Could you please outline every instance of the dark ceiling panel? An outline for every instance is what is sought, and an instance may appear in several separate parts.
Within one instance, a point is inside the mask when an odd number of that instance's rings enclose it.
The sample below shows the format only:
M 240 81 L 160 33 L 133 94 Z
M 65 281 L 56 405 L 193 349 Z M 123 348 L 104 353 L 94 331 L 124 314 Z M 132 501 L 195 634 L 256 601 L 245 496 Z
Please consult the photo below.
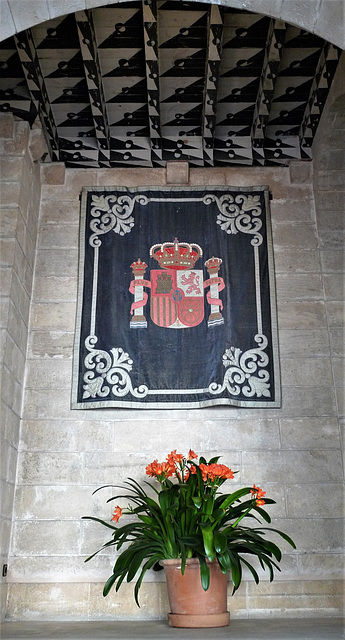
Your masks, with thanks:
M 305 30 L 254 13 L 203 3 L 162 0 L 145 0 L 121 3 L 68 15 L 46 22 L 1 43 L 0 48 L 0 110 L 32 123 L 39 117 L 46 135 L 49 152 L 44 160 L 65 162 L 66 166 L 91 167 L 161 167 L 169 160 L 187 160 L 191 166 L 258 165 L 287 165 L 291 159 L 310 159 L 312 143 L 340 56 L 340 50 Z

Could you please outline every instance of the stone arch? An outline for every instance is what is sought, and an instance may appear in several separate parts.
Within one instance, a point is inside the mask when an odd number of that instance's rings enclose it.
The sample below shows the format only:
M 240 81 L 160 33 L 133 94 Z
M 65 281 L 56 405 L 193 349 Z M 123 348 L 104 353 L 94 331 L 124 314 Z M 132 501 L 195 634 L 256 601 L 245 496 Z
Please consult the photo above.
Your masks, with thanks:
M 298 0 L 221 0 L 218 4 L 232 8 L 246 10 L 276 18 L 305 29 L 340 47 L 345 49 L 344 16 L 344 0 L 312 0 L 307 3 L 302 3 Z M 1 17 L 2 27 L 0 41 L 12 35 L 35 25 L 66 14 L 66 8 L 70 12 L 94 8 L 123 1 L 124 0 L 72 0 L 68 3 L 64 0 L 56 0 L 52 6 L 49 0 L 42 0 L 36 3 L 29 3 L 25 0 L 2 0 L 1 5 Z M 206 2 L 206 0 L 189 0 L 193 2 Z

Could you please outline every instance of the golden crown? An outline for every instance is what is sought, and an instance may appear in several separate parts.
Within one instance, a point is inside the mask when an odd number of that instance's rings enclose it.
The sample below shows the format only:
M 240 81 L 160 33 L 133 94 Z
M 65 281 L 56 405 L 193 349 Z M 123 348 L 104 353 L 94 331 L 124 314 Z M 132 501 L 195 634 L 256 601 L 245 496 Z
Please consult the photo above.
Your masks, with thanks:
M 176 270 L 189 269 L 193 268 L 196 262 L 203 254 L 201 247 L 194 243 L 177 242 L 179 241 L 176 237 L 173 242 L 168 242 L 153 245 L 150 249 L 150 256 L 156 260 L 163 269 L 174 269 Z
M 207 269 L 211 275 L 218 272 L 219 268 L 222 263 L 222 259 L 212 256 L 212 258 L 208 259 L 205 263 L 205 265 Z
M 144 262 L 143 263 L 139 257 L 138 260 L 134 262 L 130 265 L 132 269 L 134 275 L 142 275 L 145 271 L 148 265 Z

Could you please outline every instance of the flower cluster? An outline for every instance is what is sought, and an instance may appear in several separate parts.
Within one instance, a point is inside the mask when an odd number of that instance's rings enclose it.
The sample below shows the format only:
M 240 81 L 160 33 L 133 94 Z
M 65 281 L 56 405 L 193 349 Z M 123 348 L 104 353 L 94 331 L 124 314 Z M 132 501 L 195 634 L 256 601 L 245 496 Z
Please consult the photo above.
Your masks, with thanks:
M 187 466 L 187 462 L 197 458 L 197 455 L 191 450 L 190 450 L 186 459 L 182 454 L 177 453 L 175 449 L 168 454 L 166 461 L 160 462 L 156 459 L 146 467 L 146 474 L 150 477 L 154 477 L 161 482 L 175 475 L 179 480 L 184 481 L 188 480 L 189 472 Z
M 252 498 L 256 500 L 256 505 L 258 506 L 262 506 L 266 503 L 265 502 L 262 498 L 266 495 L 266 492 L 265 492 L 254 484 L 253 487 L 250 492 L 252 497 Z
M 166 461 L 159 463 L 157 459 L 155 460 L 146 467 L 146 474 L 151 477 L 155 477 L 158 481 L 163 482 L 168 478 L 174 476 L 183 482 L 187 481 L 190 473 L 194 475 L 198 473 L 195 465 L 189 463 L 199 457 L 191 449 L 185 459 L 183 454 L 178 454 L 175 449 L 168 454 Z M 230 468 L 222 464 L 212 463 L 206 464 L 201 462 L 199 466 L 202 476 L 203 481 L 210 486 L 221 484 L 225 479 L 234 479 L 234 473 Z
M 205 464 L 201 463 L 199 467 L 201 471 L 203 480 L 205 482 L 210 482 L 216 484 L 218 484 L 220 480 L 230 479 L 234 479 L 234 474 L 232 470 L 228 467 L 226 465 L 213 463 L 214 464 Z M 192 469 L 192 473 L 196 473 L 196 469 L 194 472 Z
M 197 466 L 191 462 L 199 457 L 190 449 L 186 458 L 175 449 L 168 454 L 165 461 L 160 462 L 156 459 L 145 468 L 147 476 L 156 478 L 163 485 L 168 478 L 174 477 L 180 482 L 187 482 L 189 475 L 197 475 Z M 213 462 L 208 463 L 200 462 L 199 467 L 204 484 L 214 490 L 226 480 L 234 478 L 234 472 L 226 465 Z M 254 484 L 252 489 L 250 489 L 252 500 L 255 500 L 257 506 L 262 506 L 266 503 L 262 498 L 267 494 L 262 489 Z M 123 514 L 122 507 L 116 506 L 112 519 L 117 523 Z
M 174 473 L 175 469 L 175 465 L 168 462 L 169 461 L 158 463 L 158 459 L 156 459 L 146 467 L 146 474 L 150 477 L 155 477 L 161 481 L 164 479 L 171 477 Z

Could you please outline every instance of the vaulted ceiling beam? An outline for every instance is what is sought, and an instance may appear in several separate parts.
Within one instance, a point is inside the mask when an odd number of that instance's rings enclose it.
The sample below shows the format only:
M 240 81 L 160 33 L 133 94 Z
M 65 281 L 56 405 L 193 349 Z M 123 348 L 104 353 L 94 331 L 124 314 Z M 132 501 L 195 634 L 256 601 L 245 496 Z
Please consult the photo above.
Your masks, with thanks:
M 94 27 L 91 12 L 84 11 L 80 11 L 75 13 L 81 52 L 84 66 L 86 80 L 90 99 L 90 103 L 98 147 L 101 166 L 110 166 L 110 133 L 106 110 L 106 105 L 102 81 L 102 77 L 98 54 Z
M 279 66 L 283 50 L 286 31 L 286 27 L 283 21 L 271 19 L 270 26 L 268 32 L 265 54 L 259 88 L 254 113 L 251 135 L 253 147 L 253 161 L 257 164 L 264 164 L 265 160 L 264 147 L 265 129 L 269 119 L 270 110 L 274 92 L 275 85 L 277 80 Z
M 33 102 L 36 106 L 41 123 L 45 136 L 50 159 L 53 161 L 60 161 L 58 133 L 43 75 L 35 47 L 31 31 L 30 29 L 14 36 L 16 46 L 26 80 Z
M 305 112 L 300 128 L 299 136 L 302 158 L 307 159 L 311 159 L 311 148 L 314 136 L 324 107 L 325 99 L 322 95 L 324 93 L 327 97 L 333 77 L 333 71 L 332 67 L 338 63 L 340 53 L 340 49 L 326 42 L 324 46 L 321 50 L 319 59 L 310 91 L 308 103 Z
M 142 0 L 143 12 L 144 44 L 146 75 L 149 125 L 152 162 L 153 166 L 163 166 L 162 155 L 161 124 L 160 115 L 159 80 L 158 49 L 158 26 L 157 21 L 158 13 L 156 0 Z
M 206 54 L 206 79 L 203 110 L 203 128 L 202 135 L 204 150 L 204 160 L 205 166 L 213 166 L 214 162 L 214 140 L 216 119 L 217 99 L 217 94 L 222 47 L 223 33 L 223 26 L 222 11 L 219 6 L 211 4 L 210 7 L 208 36 L 208 46 Z
M 286 165 L 293 159 L 310 159 L 312 143 L 340 56 L 340 50 L 299 28 L 249 12 L 233 11 L 217 4 L 200 3 L 192 7 L 190 3 L 143 0 L 139 3 L 124 2 L 117 5 L 73 13 L 18 35 L 0 52 L 2 90 L 0 109 L 8 110 L 32 124 L 39 113 L 49 148 L 46 160 L 64 161 L 67 166 L 164 166 L 169 159 L 188 160 L 191 166 Z

